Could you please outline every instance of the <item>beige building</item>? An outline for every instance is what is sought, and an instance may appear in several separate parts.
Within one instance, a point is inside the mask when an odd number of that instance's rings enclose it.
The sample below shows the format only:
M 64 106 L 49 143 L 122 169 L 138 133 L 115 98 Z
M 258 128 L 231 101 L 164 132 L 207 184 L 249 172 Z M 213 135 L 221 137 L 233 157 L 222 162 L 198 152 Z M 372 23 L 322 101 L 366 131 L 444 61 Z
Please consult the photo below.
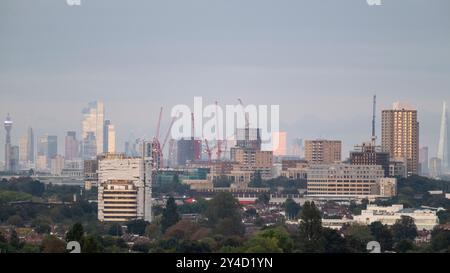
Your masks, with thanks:
M 231 149 L 231 160 L 239 164 L 239 171 L 249 171 L 253 173 L 260 170 L 262 178 L 267 179 L 272 179 L 273 155 L 273 151 L 263 151 L 255 149 L 241 148 L 235 147 Z M 234 167 L 233 170 L 237 170 Z
M 341 161 L 342 142 L 334 140 L 305 140 L 305 158 L 309 163 L 314 164 L 330 164 L 335 163 Z
M 411 107 L 396 102 L 392 110 L 382 110 L 382 145 L 383 151 L 390 153 L 391 160 L 402 160 L 407 162 L 407 176 L 419 174 L 419 125 L 417 111 Z
M 147 221 L 151 221 L 151 186 L 147 185 L 146 176 L 151 177 L 151 173 L 146 172 L 146 168 L 145 161 L 141 158 L 134 158 L 119 154 L 109 154 L 98 162 L 98 217 L 99 221 L 123 222 L 136 219 L 143 219 Z
M 299 161 L 293 161 L 291 162 L 287 161 L 283 161 L 282 165 L 281 176 L 289 179 L 298 180 L 303 180 L 307 179 L 307 175 L 309 168 L 309 163 L 308 163 L 304 161 L 297 160 Z

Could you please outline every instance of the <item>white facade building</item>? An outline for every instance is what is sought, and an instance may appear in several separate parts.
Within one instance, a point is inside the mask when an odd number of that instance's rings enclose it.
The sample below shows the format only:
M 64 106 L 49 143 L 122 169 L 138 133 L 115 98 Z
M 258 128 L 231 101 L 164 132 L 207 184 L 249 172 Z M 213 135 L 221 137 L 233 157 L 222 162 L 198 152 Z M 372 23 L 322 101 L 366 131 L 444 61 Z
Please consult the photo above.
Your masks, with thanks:
M 136 219 L 142 219 L 150 222 L 152 217 L 151 210 L 151 206 L 152 202 L 151 197 L 151 160 L 148 158 L 134 158 L 119 154 L 109 154 L 103 159 L 99 161 L 98 178 L 98 219 L 101 221 L 108 221 L 123 222 Z

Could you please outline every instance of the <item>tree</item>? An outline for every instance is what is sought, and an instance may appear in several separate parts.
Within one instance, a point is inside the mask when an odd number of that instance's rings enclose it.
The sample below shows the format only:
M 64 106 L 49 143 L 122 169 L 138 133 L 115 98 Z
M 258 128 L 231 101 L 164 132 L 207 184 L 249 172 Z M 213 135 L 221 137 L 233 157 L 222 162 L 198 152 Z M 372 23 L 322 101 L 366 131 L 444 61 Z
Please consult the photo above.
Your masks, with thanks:
M 289 198 L 289 200 L 288 198 L 284 204 L 284 207 L 287 219 L 297 219 L 301 208 L 299 204 L 296 203 L 293 199 Z
M 174 225 L 181 220 L 177 210 L 177 206 L 173 197 L 170 197 L 167 201 L 165 209 L 163 211 L 161 222 L 161 228 L 163 233 L 165 233 L 168 228 Z
M 404 240 L 407 240 L 414 241 L 418 234 L 417 228 L 416 226 L 413 218 L 406 216 L 402 216 L 401 219 L 396 222 L 392 227 L 393 237 L 395 242 L 400 242 Z
M 261 173 L 260 171 L 255 171 L 253 179 L 250 182 L 248 186 L 251 187 L 255 188 L 259 188 L 263 187 L 263 182 L 262 178 Z
M 63 241 L 54 236 L 49 235 L 45 237 L 44 238 L 41 244 L 41 249 L 42 253 L 65 253 L 67 252 L 66 247 L 66 243 Z
M 277 246 L 285 253 L 290 253 L 293 251 L 294 247 L 294 242 L 290 235 L 284 227 L 280 226 L 279 227 L 267 229 L 268 230 L 264 230 L 257 235 L 260 236 L 264 238 L 268 238 L 270 239 L 275 238 L 277 242 Z
M 10 234 L 9 244 L 15 249 L 17 250 L 21 248 L 21 243 L 17 233 L 15 229 L 11 229 Z
M 137 220 L 133 220 L 126 223 L 127 229 L 128 227 L 128 232 L 132 234 L 136 234 L 141 236 L 145 235 L 145 231 L 149 223 L 141 219 Z
M 380 243 L 382 251 L 391 251 L 393 247 L 393 236 L 391 231 L 388 226 L 384 225 L 380 222 L 379 223 L 378 221 L 373 223 L 369 226 L 371 234 L 373 235 L 376 241 Z
M 269 204 L 270 200 L 270 195 L 268 193 L 265 193 L 261 194 L 258 198 L 257 203 L 259 203 L 267 206 Z
M 14 216 L 9 217 L 7 223 L 10 225 L 17 227 L 23 227 L 24 222 L 21 216 L 17 215 L 12 215 Z
M 431 247 L 434 252 L 441 252 L 450 253 L 450 231 L 448 230 L 435 229 L 432 233 L 431 246 Z
M 101 248 L 100 244 L 97 239 L 97 238 L 91 235 L 89 235 L 84 237 L 83 237 L 80 244 L 81 244 L 81 252 L 84 253 L 96 253 L 100 252 Z
M 39 234 L 49 234 L 51 231 L 51 227 L 47 224 L 41 224 L 36 227 L 35 226 L 35 231 Z
M 80 223 L 75 223 L 67 233 L 66 236 L 66 241 L 69 242 L 73 241 L 80 242 L 81 242 L 82 239 L 84 235 L 84 229 L 82 224 Z
M 324 246 L 324 252 L 327 253 L 347 253 L 346 242 L 345 240 L 336 230 L 325 228 L 322 230 L 322 235 L 324 238 L 325 245 Z
M 301 211 L 301 222 L 299 226 L 299 236 L 300 250 L 303 252 L 313 253 L 314 252 L 321 252 L 323 249 L 322 224 L 322 218 L 319 209 L 315 206 L 314 202 L 306 202 L 303 207 Z
M 370 241 L 374 241 L 374 237 L 372 235 L 368 226 L 359 224 L 352 224 L 343 227 L 343 232 L 347 241 L 347 245 L 350 252 L 363 253 L 367 252 L 367 245 Z
M 218 194 L 211 200 L 208 203 L 205 215 L 207 217 L 209 226 L 213 227 L 216 233 L 228 236 L 229 235 L 242 235 L 245 231 L 244 227 L 242 223 L 242 219 L 239 201 L 233 197 L 230 193 L 222 192 Z

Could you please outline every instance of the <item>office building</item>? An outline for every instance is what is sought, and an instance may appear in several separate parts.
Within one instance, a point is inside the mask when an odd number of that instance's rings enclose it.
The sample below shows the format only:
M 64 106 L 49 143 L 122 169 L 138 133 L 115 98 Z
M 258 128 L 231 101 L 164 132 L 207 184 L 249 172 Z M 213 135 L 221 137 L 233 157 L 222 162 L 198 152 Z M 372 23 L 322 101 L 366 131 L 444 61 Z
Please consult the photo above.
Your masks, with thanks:
M 260 172 L 263 179 L 272 179 L 273 155 L 273 151 L 263 151 L 255 149 L 248 148 L 232 147 L 230 153 L 231 151 L 231 161 L 238 163 L 241 171 L 248 171 L 252 174 L 257 171 Z
M 65 139 L 65 159 L 70 161 L 73 160 L 80 158 L 80 143 L 77 139 L 76 132 L 72 131 L 68 131 L 66 136 Z
M 85 138 L 83 139 L 82 150 L 83 159 L 88 160 L 94 159 L 98 156 L 97 141 L 95 135 L 93 132 L 89 132 Z
M 237 129 L 236 132 L 236 146 L 242 148 L 252 149 L 257 150 L 261 150 L 262 141 L 261 138 L 261 129 L 253 128 L 246 128 L 242 129 Z
M 449 118 L 447 106 L 446 102 L 443 103 L 443 108 L 441 120 L 440 132 L 437 157 L 441 161 L 442 171 L 447 173 L 450 172 L 450 150 L 449 146 L 450 142 L 449 121 Z
M 341 160 L 341 156 L 342 142 L 334 140 L 305 140 L 305 159 L 311 164 L 330 164 L 342 161 Z
M 297 138 L 293 140 L 292 145 L 291 155 L 295 156 L 299 158 L 303 158 L 304 156 L 304 150 L 303 143 L 303 139 L 299 138 Z
M 427 147 L 422 147 L 419 151 L 419 175 L 423 176 L 427 176 L 429 173 L 429 148 Z
M 104 127 L 104 134 L 103 149 L 103 153 L 115 153 L 116 151 L 116 136 L 115 127 L 111 122 L 110 120 L 105 120 Z
M 58 147 L 57 136 L 47 135 L 46 136 L 40 137 L 38 141 L 38 151 L 39 167 L 43 168 L 44 166 L 44 161 L 43 157 L 45 157 L 45 160 L 46 164 L 45 169 L 49 169 L 50 167 L 51 160 L 58 154 Z
M 392 160 L 404 160 L 406 163 L 407 172 L 408 176 L 419 174 L 419 125 L 417 111 L 411 107 L 396 102 L 392 110 L 382 110 L 382 147 L 384 152 L 388 152 Z
M 190 162 L 198 161 L 201 159 L 202 147 L 202 143 L 200 140 L 192 139 L 182 139 L 177 141 L 177 162 L 179 166 L 183 166 Z
M 11 166 L 11 152 L 12 154 L 11 147 L 11 131 L 13 126 L 13 122 L 9 114 L 8 114 L 4 122 L 4 127 L 6 131 L 5 144 L 5 170 L 6 172 L 10 172 L 12 171 Z
M 273 147 L 273 155 L 276 156 L 286 156 L 287 154 L 287 133 L 285 132 L 275 132 L 272 134 L 273 144 L 277 146 Z
M 89 137 L 91 139 L 87 143 L 91 146 L 88 148 L 89 152 L 92 148 L 92 135 L 95 139 L 96 155 L 99 155 L 103 153 L 104 145 L 103 146 L 104 138 L 104 106 L 103 102 L 92 102 L 83 110 L 82 133 L 82 140 L 84 145 Z M 85 148 L 82 149 L 85 150 Z
M 389 170 L 390 158 L 389 153 L 382 151 L 381 147 L 375 146 L 371 143 L 364 143 L 360 146 L 356 146 L 354 151 L 350 152 L 350 163 L 354 165 L 379 165 L 383 167 L 385 177 L 389 177 Z
M 56 155 L 51 159 L 50 170 L 52 175 L 57 176 L 61 176 L 65 165 L 65 161 L 64 157 L 60 155 Z
M 430 169 L 429 167 L 430 174 L 429 174 L 431 178 L 435 178 L 436 179 L 441 177 L 442 175 L 442 162 L 440 158 L 435 157 L 430 159 Z
M 99 161 L 98 174 L 98 219 L 103 222 L 124 222 L 132 220 L 141 219 L 151 222 L 151 166 L 145 158 L 149 159 L 151 156 L 151 148 L 147 157 L 132 158 L 124 155 L 114 154 L 109 154 Z

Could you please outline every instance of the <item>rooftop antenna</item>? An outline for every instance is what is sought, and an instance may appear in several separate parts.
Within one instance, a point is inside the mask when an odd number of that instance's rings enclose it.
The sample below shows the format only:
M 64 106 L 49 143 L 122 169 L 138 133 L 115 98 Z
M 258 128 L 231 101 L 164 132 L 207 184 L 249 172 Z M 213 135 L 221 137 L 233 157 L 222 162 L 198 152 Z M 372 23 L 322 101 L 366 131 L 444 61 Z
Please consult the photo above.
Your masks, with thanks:
M 375 146 L 376 144 L 376 138 L 377 140 L 376 133 L 376 95 L 374 95 L 373 98 L 373 111 L 372 128 L 372 139 L 371 137 L 372 142 L 372 146 Z

